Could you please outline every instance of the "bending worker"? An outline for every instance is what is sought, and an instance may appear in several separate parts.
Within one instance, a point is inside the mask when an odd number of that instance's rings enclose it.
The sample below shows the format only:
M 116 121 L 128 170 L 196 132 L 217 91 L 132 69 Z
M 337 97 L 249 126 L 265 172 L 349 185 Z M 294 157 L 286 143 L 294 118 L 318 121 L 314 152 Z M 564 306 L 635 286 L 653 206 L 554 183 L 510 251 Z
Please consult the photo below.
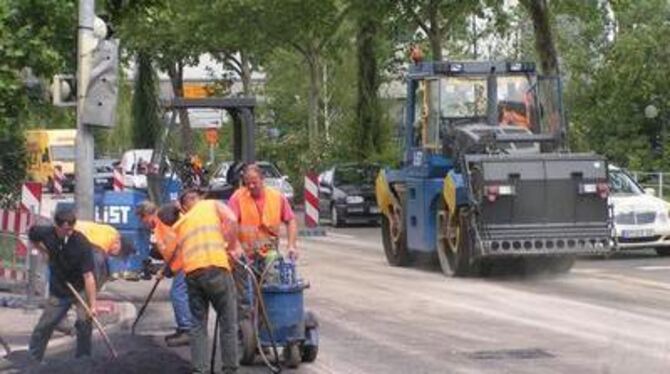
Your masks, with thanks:
M 28 235 L 30 240 L 35 243 L 39 243 L 46 249 L 49 259 L 49 298 L 46 303 L 42 314 L 31 335 L 28 351 L 31 357 L 38 361 L 42 360 L 49 340 L 55 327 L 66 315 L 73 303 L 77 304 L 77 319 L 75 323 L 77 334 L 76 357 L 87 356 L 91 355 L 92 322 L 88 317 L 84 308 L 78 304 L 65 283 L 70 283 L 76 291 L 85 295 L 92 313 L 96 313 L 96 288 L 94 272 L 93 253 L 91 245 L 84 235 L 74 230 L 76 217 L 73 211 L 64 209 L 56 212 L 54 219 L 55 226 L 34 226 L 30 228 Z
M 180 204 L 185 213 L 173 227 L 177 235 L 178 246 L 177 250 L 181 258 L 188 288 L 189 303 L 195 324 L 191 332 L 191 350 L 194 373 L 204 373 L 208 371 L 207 323 L 209 304 L 212 304 L 218 316 L 220 327 L 221 360 L 224 373 L 236 373 L 239 365 L 237 356 L 238 348 L 236 297 L 235 288 L 228 256 L 239 257 L 240 253 L 237 244 L 236 218 L 227 206 L 216 200 L 201 200 L 199 193 L 195 190 L 186 190 L 180 197 Z
M 117 229 L 108 224 L 94 222 L 92 221 L 78 220 L 75 225 L 74 229 L 82 233 L 88 240 L 94 249 L 93 254 L 93 258 L 95 267 L 96 285 L 99 291 L 110 277 L 107 258 L 111 256 L 126 256 L 131 254 L 134 250 L 131 242 L 123 239 Z
M 244 186 L 236 191 L 229 200 L 228 205 L 238 218 L 239 227 L 238 236 L 240 243 L 248 258 L 258 260 L 266 255 L 268 250 L 276 249 L 279 239 L 280 227 L 283 222 L 286 226 L 288 239 L 287 248 L 289 258 L 297 259 L 298 255 L 297 242 L 297 224 L 294 213 L 286 197 L 278 190 L 264 185 L 262 170 L 255 164 L 248 164 L 243 171 L 243 182 Z
M 152 231 L 152 243 L 168 266 L 173 277 L 170 293 L 170 298 L 177 326 L 176 332 L 165 337 L 166 345 L 171 346 L 189 345 L 189 333 L 193 326 L 193 319 L 190 309 L 186 282 L 179 256 L 175 255 L 176 241 L 176 235 L 170 226 L 176 222 L 179 216 L 179 209 L 173 205 L 167 205 L 158 210 L 157 206 L 149 201 L 143 201 L 136 209 L 136 213 L 146 227 Z M 162 273 L 158 276 L 168 275 Z

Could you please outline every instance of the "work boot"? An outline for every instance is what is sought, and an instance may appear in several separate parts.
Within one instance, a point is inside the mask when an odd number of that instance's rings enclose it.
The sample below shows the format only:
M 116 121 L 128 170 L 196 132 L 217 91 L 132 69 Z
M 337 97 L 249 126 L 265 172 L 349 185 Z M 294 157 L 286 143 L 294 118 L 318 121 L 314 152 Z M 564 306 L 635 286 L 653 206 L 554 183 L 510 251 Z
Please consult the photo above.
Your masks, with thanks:
M 178 346 L 189 345 L 190 339 L 189 334 L 187 330 L 178 329 L 174 334 L 167 335 L 165 338 L 166 345 L 170 347 L 174 347 Z

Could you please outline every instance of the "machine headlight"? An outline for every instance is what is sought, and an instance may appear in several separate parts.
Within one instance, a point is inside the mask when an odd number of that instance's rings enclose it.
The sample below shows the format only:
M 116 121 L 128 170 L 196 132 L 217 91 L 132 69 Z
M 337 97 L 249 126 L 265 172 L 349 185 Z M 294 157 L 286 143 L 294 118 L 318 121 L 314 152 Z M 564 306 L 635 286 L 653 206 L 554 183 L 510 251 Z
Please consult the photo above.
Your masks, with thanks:
M 347 204 L 358 204 L 363 203 L 364 199 L 360 196 L 353 195 L 351 196 L 347 196 L 345 200 Z

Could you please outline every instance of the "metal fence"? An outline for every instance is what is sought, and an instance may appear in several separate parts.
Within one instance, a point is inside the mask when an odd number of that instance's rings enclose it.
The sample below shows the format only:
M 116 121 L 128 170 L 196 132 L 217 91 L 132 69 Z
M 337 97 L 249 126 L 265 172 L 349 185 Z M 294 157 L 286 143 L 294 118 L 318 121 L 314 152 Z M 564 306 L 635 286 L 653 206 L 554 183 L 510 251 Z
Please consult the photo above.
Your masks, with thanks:
M 653 195 L 670 201 L 670 173 L 666 172 L 651 172 L 629 171 L 630 175 L 644 188 L 646 192 L 651 193 L 650 189 L 653 189 Z

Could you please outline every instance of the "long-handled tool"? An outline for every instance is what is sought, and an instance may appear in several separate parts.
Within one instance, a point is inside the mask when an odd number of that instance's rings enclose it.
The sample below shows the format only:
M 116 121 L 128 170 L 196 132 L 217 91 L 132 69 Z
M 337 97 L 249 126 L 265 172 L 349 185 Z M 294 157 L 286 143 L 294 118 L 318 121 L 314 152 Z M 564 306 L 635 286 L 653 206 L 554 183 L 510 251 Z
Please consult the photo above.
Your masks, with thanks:
M 115 349 L 111 341 L 106 333 L 104 329 L 89 307 L 76 290 L 69 282 L 65 282 L 66 285 L 76 299 L 86 312 L 91 319 L 93 323 L 99 331 L 111 353 L 114 358 L 118 357 L 117 351 Z
M 11 348 L 10 347 L 4 339 L 0 335 L 0 345 L 2 345 L 5 350 L 8 356 L 11 352 Z
M 134 335 L 136 327 L 140 319 L 144 313 L 152 298 L 159 284 L 163 277 L 161 276 L 162 277 L 157 277 L 157 278 L 153 286 L 144 303 L 140 309 L 132 325 L 131 330 L 131 334 Z

